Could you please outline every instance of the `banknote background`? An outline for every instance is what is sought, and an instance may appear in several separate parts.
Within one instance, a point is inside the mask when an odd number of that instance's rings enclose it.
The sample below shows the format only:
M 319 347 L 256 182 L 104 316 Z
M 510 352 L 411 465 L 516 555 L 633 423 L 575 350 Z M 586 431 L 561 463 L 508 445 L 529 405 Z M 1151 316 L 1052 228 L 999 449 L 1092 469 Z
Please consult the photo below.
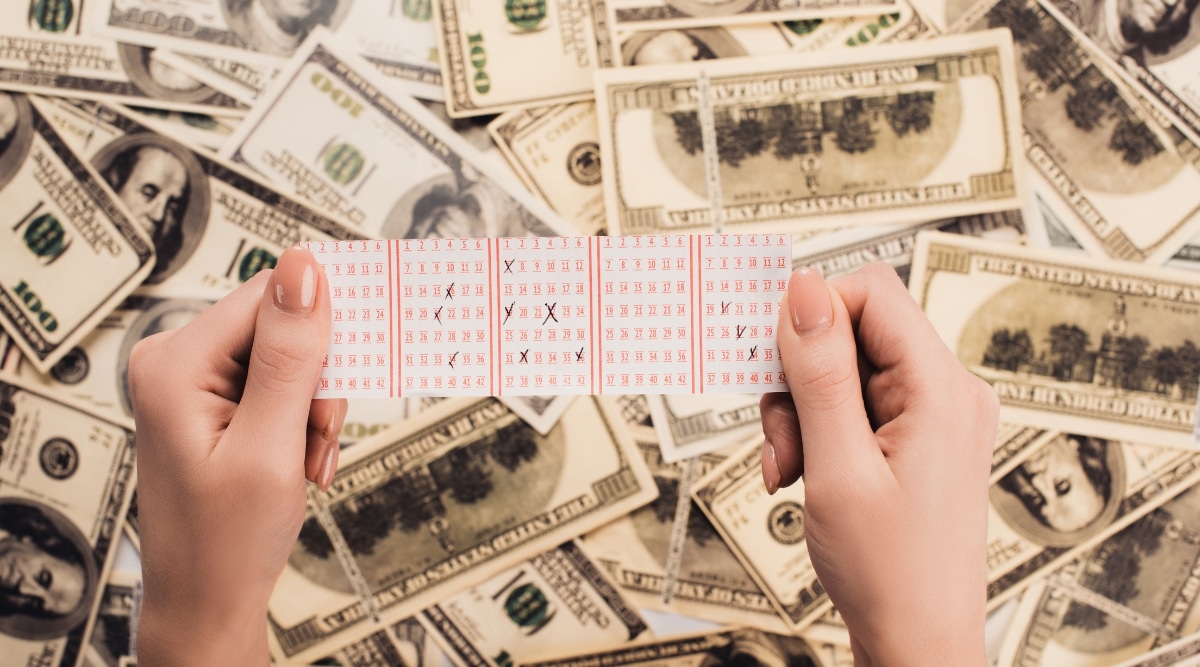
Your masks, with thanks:
M 126 365 L 135 342 L 182 325 L 300 242 L 308 240 L 754 231 L 791 233 L 794 264 L 839 277 L 874 261 L 892 266 L 963 364 L 993 385 L 1004 404 L 989 492 L 987 648 L 994 666 L 1200 664 L 1200 450 L 1195 432 L 1200 370 L 1200 105 L 1195 82 L 1200 17 L 1195 0 L 504 0 L 6 0 L 0 18 L 0 547 L 23 539 L 58 559 L 72 607 L 42 612 L 0 577 L 0 665 L 134 666 L 140 587 L 138 508 Z M 342 469 L 329 494 L 311 488 L 304 527 L 270 601 L 271 645 L 276 664 L 433 667 L 536 664 L 852 666 L 849 633 L 806 561 L 803 484 L 767 497 L 758 476 L 758 396 L 631 396 L 352 400 L 341 436 Z

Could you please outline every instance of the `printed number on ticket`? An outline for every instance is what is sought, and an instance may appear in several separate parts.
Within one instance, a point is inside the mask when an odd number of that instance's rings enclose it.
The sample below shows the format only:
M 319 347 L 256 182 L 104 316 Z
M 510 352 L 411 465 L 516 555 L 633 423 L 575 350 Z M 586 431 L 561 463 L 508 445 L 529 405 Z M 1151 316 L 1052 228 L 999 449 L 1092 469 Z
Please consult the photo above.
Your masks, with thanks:
M 310 242 L 307 246 L 325 268 L 334 310 L 331 340 L 316 397 L 468 396 L 661 393 L 754 393 L 780 390 L 786 385 L 776 343 L 777 312 L 791 269 L 791 243 L 787 234 L 746 234 Z

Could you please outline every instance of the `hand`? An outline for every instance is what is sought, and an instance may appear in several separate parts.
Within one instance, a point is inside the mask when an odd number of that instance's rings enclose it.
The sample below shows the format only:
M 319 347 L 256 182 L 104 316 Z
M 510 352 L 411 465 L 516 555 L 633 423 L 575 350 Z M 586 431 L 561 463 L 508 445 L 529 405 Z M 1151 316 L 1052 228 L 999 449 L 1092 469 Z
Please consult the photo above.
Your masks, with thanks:
M 814 271 L 802 268 L 791 276 L 780 317 L 778 340 L 790 394 L 767 394 L 762 400 L 764 482 L 771 493 L 804 475 L 807 543 L 816 573 L 849 628 L 856 665 L 985 665 L 984 632 L 986 593 L 985 559 L 989 472 L 999 405 L 992 388 L 966 371 L 942 341 L 892 269 L 876 263 L 827 283 Z
M 305 512 L 307 479 L 327 488 L 337 464 L 338 438 L 346 408 L 345 401 L 312 400 L 330 333 L 330 304 L 325 277 L 310 252 L 297 248 L 285 251 L 273 272 L 260 273 L 181 329 L 161 333 L 141 341 L 131 352 L 129 378 L 138 441 L 139 507 L 144 593 L 137 652 L 146 665 L 268 664 L 266 602 L 297 538 Z

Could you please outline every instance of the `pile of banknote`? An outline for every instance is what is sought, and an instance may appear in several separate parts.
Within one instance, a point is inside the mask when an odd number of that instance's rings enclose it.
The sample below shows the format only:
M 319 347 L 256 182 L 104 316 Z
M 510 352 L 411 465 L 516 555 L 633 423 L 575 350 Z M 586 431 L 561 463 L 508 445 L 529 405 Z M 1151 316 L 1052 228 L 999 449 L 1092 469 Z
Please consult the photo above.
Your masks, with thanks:
M 837 277 L 876 260 L 892 265 L 961 363 L 991 384 L 1003 405 L 991 480 L 987 554 L 990 659 L 1005 667 L 1200 664 L 1200 272 L 1200 194 L 1200 1 L 1188 0 L 165 0 L 6 0 L 0 4 L 0 555 L 0 665 L 135 665 L 141 576 L 117 555 L 138 546 L 135 435 L 126 373 L 132 346 L 147 335 L 182 326 L 300 242 L 330 240 L 772 232 L 792 234 L 794 263 Z M 276 664 L 435 667 L 701 665 L 850 666 L 850 635 L 816 575 L 805 544 L 803 481 L 769 496 L 761 480 L 759 396 L 608 395 L 551 397 L 352 399 L 342 436 L 341 466 L 328 492 L 310 486 L 304 525 L 269 604 L 270 647 Z M 665 619 L 686 619 L 696 631 L 672 635 Z

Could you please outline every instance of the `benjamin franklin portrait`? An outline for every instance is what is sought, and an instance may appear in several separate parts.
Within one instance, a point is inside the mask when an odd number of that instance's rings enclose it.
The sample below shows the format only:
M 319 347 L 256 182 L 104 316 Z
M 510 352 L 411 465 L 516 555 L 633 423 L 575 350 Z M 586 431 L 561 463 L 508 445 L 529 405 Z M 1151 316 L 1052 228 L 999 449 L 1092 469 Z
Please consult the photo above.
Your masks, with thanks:
M 209 207 L 207 182 L 203 169 L 190 151 L 170 139 L 150 133 L 126 135 L 104 147 L 93 159 L 93 165 L 118 196 L 133 217 L 133 221 L 149 235 L 157 253 L 156 265 L 146 282 L 152 284 L 161 282 L 176 271 L 185 263 L 199 243 L 207 222 Z
M 622 63 L 632 66 L 655 65 L 690 62 L 747 55 L 746 51 L 726 30 L 719 28 L 694 28 L 688 29 L 636 32 L 621 45 Z
M 1169 53 L 1191 49 L 1177 49 L 1186 39 L 1191 46 L 1195 46 L 1193 34 L 1196 8 L 1200 0 L 1055 0 L 1055 5 L 1099 47 L 1115 59 L 1127 55 L 1144 64 L 1149 61 L 1170 59 Z
M 1124 470 L 1120 447 L 1100 438 L 1060 432 L 1038 448 L 1016 468 L 1000 479 L 990 494 L 993 505 L 1008 524 L 1028 539 L 1046 546 L 1074 546 L 1103 531 L 1115 517 L 1124 483 Z
M 555 232 L 535 217 L 501 188 L 474 173 L 473 169 L 465 167 L 462 174 L 447 174 L 434 177 L 413 187 L 394 204 L 384 221 L 381 232 L 383 238 L 393 239 L 464 238 L 541 236 L 555 236 Z
M 0 499 L 0 634 L 28 640 L 43 640 L 63 636 L 86 621 L 97 586 L 98 569 L 86 539 L 80 530 L 59 512 L 37 501 L 14 498 Z

